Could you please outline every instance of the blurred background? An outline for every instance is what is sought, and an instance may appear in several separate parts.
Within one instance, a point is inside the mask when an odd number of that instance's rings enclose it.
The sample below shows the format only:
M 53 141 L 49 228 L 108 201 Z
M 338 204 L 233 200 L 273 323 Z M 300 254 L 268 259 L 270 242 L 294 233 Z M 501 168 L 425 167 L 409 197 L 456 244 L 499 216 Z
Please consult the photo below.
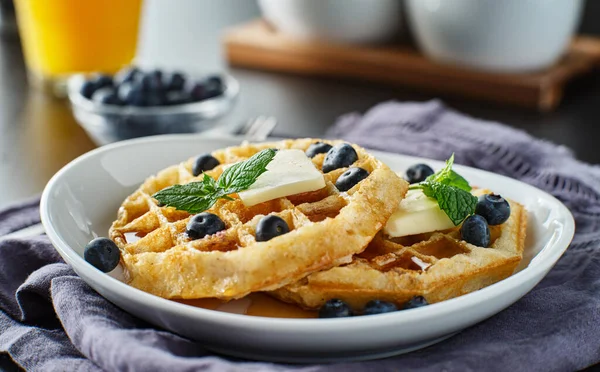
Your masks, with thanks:
M 51 0 L 0 0 L 0 206 L 40 192 L 53 174 L 71 160 L 94 147 L 125 139 L 157 134 L 214 131 L 236 133 L 248 121 L 260 115 L 274 116 L 278 123 L 272 135 L 285 137 L 322 136 L 341 114 L 364 111 L 385 100 L 416 101 L 438 99 L 467 114 L 520 128 L 538 137 L 570 147 L 585 162 L 600 163 L 600 152 L 596 151 L 600 111 L 600 80 L 596 67 L 600 61 L 600 2 L 579 0 L 218 0 Z

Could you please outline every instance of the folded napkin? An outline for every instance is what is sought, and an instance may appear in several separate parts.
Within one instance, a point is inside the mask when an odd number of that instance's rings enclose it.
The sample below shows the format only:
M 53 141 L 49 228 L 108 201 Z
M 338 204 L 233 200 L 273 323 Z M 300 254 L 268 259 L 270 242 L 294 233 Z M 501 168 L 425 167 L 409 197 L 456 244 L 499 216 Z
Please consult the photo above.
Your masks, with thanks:
M 500 371 L 528 370 L 533 371 L 567 371 L 579 369 L 600 362 L 600 207 L 600 168 L 577 162 L 569 150 L 532 138 L 525 133 L 500 125 L 470 118 L 450 110 L 438 101 L 425 103 L 385 103 L 375 107 L 364 115 L 350 114 L 343 117 L 330 129 L 329 136 L 343 138 L 370 148 L 443 159 L 455 152 L 456 162 L 511 176 L 550 192 L 566 203 L 576 217 L 577 233 L 571 247 L 547 277 L 531 292 L 511 307 L 443 342 L 419 351 L 383 360 L 355 363 L 297 366 L 246 361 L 216 355 L 203 348 L 202 344 L 154 327 L 124 312 L 97 294 L 62 261 L 44 235 L 27 238 L 1 237 L 40 221 L 37 199 L 0 211 L 0 353 L 8 353 L 14 361 L 27 370 L 36 371 L 223 371 L 380 371 L 391 370 L 460 371 L 477 370 Z

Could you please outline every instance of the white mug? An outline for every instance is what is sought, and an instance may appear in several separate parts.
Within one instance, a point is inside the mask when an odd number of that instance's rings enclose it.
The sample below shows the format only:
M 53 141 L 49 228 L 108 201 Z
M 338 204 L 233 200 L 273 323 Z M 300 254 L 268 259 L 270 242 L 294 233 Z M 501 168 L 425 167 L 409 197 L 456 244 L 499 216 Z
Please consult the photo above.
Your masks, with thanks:
M 397 36 L 401 28 L 401 0 L 259 0 L 259 4 L 266 19 L 279 31 L 301 39 L 313 39 L 352 44 L 378 43 L 390 40 Z
M 487 70 L 513 72 L 543 69 L 555 63 L 562 55 L 568 46 L 578 25 L 584 4 L 583 0 L 408 0 L 408 18 L 417 42 L 422 51 L 431 58 L 437 61 L 468 66 Z

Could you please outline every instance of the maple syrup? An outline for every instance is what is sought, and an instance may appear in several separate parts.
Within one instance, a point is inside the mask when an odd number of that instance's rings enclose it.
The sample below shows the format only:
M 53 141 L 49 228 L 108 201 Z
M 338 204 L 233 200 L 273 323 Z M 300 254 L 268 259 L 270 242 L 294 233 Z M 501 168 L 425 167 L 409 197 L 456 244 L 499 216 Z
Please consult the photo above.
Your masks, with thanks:
M 318 312 L 301 309 L 300 307 L 280 301 L 262 293 L 253 293 L 240 299 L 228 301 L 211 298 L 186 300 L 174 300 L 174 301 L 191 306 L 212 310 L 245 315 L 279 318 L 316 318 Z
M 123 235 L 128 245 L 136 242 L 143 238 L 143 237 L 147 235 L 146 233 L 140 232 L 127 232 L 123 234 Z

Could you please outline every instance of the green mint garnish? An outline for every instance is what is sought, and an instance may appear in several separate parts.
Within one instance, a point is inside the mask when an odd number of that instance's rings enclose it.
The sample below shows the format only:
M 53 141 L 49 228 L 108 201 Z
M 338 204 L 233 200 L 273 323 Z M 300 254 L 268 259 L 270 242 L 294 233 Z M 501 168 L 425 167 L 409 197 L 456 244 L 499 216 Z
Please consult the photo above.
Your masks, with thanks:
M 477 202 L 477 198 L 470 193 L 471 188 L 467 180 L 451 169 L 454 162 L 454 154 L 446 161 L 446 166 L 441 170 L 426 178 L 423 182 L 409 186 L 409 189 L 421 189 L 425 195 L 436 200 L 439 206 L 448 216 L 455 226 L 459 225 L 465 218 L 474 213 Z
M 187 184 L 179 185 L 174 185 L 157 192 L 152 196 L 162 204 L 168 206 L 194 214 L 202 212 L 210 208 L 220 199 L 233 200 L 228 195 L 240 192 L 248 189 L 251 185 L 255 183 L 258 177 L 266 171 L 266 167 L 273 159 L 276 153 L 275 149 L 265 149 L 254 155 L 245 161 L 234 164 L 227 168 L 216 181 L 205 173 L 201 182 L 191 182 Z

